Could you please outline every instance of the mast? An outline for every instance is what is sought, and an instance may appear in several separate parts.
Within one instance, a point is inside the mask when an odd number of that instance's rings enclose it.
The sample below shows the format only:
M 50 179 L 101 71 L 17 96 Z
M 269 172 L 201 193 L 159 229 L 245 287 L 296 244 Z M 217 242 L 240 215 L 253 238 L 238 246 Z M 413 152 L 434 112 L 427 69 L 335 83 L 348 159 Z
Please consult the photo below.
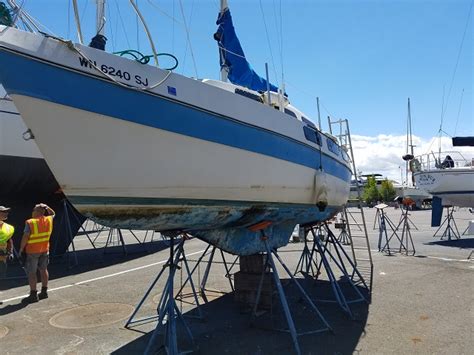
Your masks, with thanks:
M 101 35 L 103 36 L 105 32 L 105 21 L 106 23 L 105 14 L 105 4 L 106 0 L 96 0 L 97 5 L 96 10 L 96 34 Z
M 228 72 L 225 67 L 221 67 L 221 72 L 220 70 L 221 77 L 221 81 L 226 82 L 227 82 L 228 78 Z M 222 13 L 228 8 L 228 4 L 227 0 L 220 0 L 220 12 Z
M 412 140 L 412 128 L 411 115 L 410 98 L 408 98 L 408 127 L 409 141 L 407 138 L 407 149 L 408 151 L 408 147 L 410 148 L 410 152 L 407 151 L 407 154 L 410 153 L 413 157 L 414 155 L 414 146 Z
M 317 99 L 317 106 L 318 122 L 319 130 L 322 131 L 322 126 L 321 121 L 320 112 L 319 97 L 315 98 Z

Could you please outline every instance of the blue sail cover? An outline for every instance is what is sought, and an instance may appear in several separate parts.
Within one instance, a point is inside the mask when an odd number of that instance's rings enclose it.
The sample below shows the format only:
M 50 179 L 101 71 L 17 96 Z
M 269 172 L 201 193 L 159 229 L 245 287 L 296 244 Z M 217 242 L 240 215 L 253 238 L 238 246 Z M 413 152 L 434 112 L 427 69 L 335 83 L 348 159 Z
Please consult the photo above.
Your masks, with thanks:
M 246 58 L 234 28 L 230 11 L 227 7 L 223 12 L 220 12 L 216 24 L 219 26 L 214 36 L 218 42 L 220 57 L 220 62 L 221 68 L 226 68 L 228 71 L 228 79 L 234 84 L 243 86 L 256 91 L 267 91 L 267 81 L 256 73 L 251 67 Z M 278 88 L 270 83 L 270 90 L 278 93 Z

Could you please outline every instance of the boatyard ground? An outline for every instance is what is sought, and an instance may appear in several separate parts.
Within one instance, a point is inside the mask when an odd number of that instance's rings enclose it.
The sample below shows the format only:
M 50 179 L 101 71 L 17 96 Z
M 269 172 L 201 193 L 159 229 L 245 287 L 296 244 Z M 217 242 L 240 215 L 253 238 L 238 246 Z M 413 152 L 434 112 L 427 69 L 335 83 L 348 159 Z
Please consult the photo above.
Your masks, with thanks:
M 464 236 L 458 241 L 442 241 L 432 236 L 436 229 L 429 226 L 431 211 L 414 211 L 410 217 L 419 230 L 412 230 L 416 251 L 415 257 L 399 255 L 389 256 L 375 251 L 379 232 L 372 228 L 375 214 L 375 209 L 366 209 L 367 223 L 371 238 L 375 269 L 372 303 L 368 305 L 363 303 L 353 304 L 352 309 L 356 319 L 352 320 L 333 303 L 316 303 L 334 329 L 334 335 L 328 332 L 299 337 L 304 354 L 345 354 L 354 353 L 377 354 L 409 353 L 426 354 L 472 354 L 474 347 L 474 258 L 474 236 Z M 159 241 L 143 246 L 128 246 L 128 255 L 124 256 L 119 247 L 107 249 L 110 254 L 103 254 L 103 250 L 91 251 L 86 236 L 78 236 L 75 241 L 79 266 L 68 268 L 73 258 L 57 260 L 51 265 L 50 299 L 26 306 L 20 302 L 28 290 L 26 279 L 1 280 L 0 298 L 4 303 L 0 308 L 0 354 L 35 353 L 39 354 L 106 353 L 126 354 L 143 352 L 155 323 L 140 324 L 131 330 L 124 328 L 125 321 L 167 259 L 168 253 L 166 241 Z M 294 352 L 289 334 L 267 330 L 271 325 L 266 314 L 259 317 L 253 326 L 249 325 L 250 313 L 235 302 L 222 264 L 214 264 L 208 284 L 209 303 L 201 307 L 206 315 L 206 320 L 188 320 L 201 354 L 288 354 Z M 302 302 L 290 302 L 298 328 L 307 328 L 320 325 L 314 316 Z M 303 243 L 292 243 L 281 250 L 281 255 L 291 270 L 295 269 Z M 139 316 L 149 316 L 154 314 L 164 281 L 160 281 L 141 311 Z M 207 245 L 194 239 L 186 242 L 186 253 L 189 259 L 197 259 Z M 474 217 L 467 209 L 461 209 L 454 214 L 461 234 L 466 228 L 469 220 Z M 328 292 L 327 282 L 306 281 L 310 295 Z M 387 213 L 397 223 L 400 211 L 390 208 Z M 194 306 L 182 303 L 183 312 L 196 314 Z M 286 281 L 288 277 L 281 273 L 290 296 L 296 295 Z M 9 270 L 10 275 L 21 276 L 21 269 L 13 267 Z M 133 239 L 129 233 L 125 233 L 126 240 L 132 243 Z M 204 264 L 200 269 L 200 278 L 204 270 Z M 182 275 L 178 272 L 178 284 Z M 106 236 L 98 238 L 103 242 Z

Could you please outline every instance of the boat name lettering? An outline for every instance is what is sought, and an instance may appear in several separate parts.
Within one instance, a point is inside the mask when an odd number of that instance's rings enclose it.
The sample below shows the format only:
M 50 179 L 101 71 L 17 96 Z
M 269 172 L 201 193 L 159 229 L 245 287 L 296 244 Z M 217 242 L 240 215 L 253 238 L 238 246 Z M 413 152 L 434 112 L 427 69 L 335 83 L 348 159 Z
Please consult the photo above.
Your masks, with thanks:
M 128 72 L 124 70 L 118 69 L 112 66 L 104 64 L 98 65 L 96 61 L 88 60 L 82 57 L 78 57 L 81 67 L 85 67 L 91 69 L 96 68 L 100 69 L 103 73 L 113 77 L 117 77 L 124 80 L 129 81 L 134 81 L 138 85 L 144 86 L 148 86 L 149 84 L 148 78 L 144 78 L 139 75 L 132 75 Z
M 432 175 L 427 174 L 423 174 L 419 176 L 419 183 L 423 185 L 429 185 L 433 184 L 436 180 Z

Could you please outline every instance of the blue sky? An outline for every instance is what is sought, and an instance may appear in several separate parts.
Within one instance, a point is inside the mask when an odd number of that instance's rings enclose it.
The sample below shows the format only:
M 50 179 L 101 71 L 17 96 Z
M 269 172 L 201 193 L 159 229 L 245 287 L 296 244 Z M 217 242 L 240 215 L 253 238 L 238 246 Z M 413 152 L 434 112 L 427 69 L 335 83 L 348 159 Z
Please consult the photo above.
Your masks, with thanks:
M 287 92 L 293 104 L 316 120 L 316 95 L 321 98 L 323 118 L 329 113 L 335 117 L 348 118 L 353 132 L 363 136 L 392 135 L 403 135 L 406 129 L 407 97 L 412 99 L 413 133 L 427 140 L 436 135 L 439 128 L 444 89 L 446 102 L 463 34 L 472 0 L 423 1 L 419 0 L 395 1 L 324 1 L 282 0 L 280 18 L 280 0 L 228 0 L 237 32 L 247 57 L 255 69 L 263 75 L 265 62 L 269 62 L 271 81 L 281 80 L 282 57 Z M 181 4 L 189 29 L 189 35 L 199 78 L 219 78 L 219 72 L 217 48 L 212 36 L 216 29 L 215 23 L 218 9 L 218 0 L 137 0 L 152 31 L 158 52 L 172 52 L 181 61 L 177 71 L 191 77 L 196 75 L 184 28 Z M 472 13 L 447 105 L 443 128 L 449 134 L 474 135 L 473 100 L 473 15 Z M 136 19 L 128 0 L 108 0 L 107 23 L 108 50 L 139 49 L 149 54 L 149 46 L 141 26 L 137 37 Z M 57 35 L 75 38 L 74 20 L 69 0 L 26 0 L 24 8 Z M 78 0 L 85 38 L 89 41 L 95 29 L 94 0 Z M 267 25 L 273 59 L 270 53 L 263 17 Z M 280 42 L 283 49 L 280 57 Z

